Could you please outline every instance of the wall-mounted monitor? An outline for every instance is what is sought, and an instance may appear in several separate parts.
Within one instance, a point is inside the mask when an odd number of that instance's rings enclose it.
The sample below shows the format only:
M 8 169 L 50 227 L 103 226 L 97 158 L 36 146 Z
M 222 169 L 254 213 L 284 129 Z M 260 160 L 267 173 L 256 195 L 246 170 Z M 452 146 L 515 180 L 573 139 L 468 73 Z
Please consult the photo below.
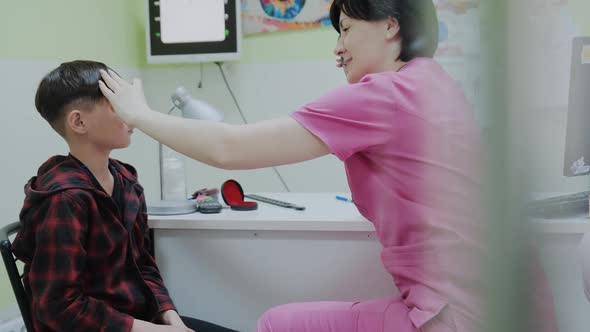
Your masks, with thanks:
M 239 0 L 148 0 L 146 23 L 147 63 L 181 63 L 227 61 L 238 60 L 240 55 L 241 45 L 241 25 Z
M 577 37 L 573 39 L 571 70 L 569 93 L 569 103 L 568 108 L 566 138 L 563 174 L 566 176 L 578 176 L 590 174 L 590 37 Z

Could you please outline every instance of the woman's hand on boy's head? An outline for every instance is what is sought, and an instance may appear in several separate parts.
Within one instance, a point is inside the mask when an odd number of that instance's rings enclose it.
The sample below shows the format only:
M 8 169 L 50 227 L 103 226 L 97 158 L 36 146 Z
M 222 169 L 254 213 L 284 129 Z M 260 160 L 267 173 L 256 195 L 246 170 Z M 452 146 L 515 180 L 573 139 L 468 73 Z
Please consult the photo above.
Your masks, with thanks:
M 133 128 L 136 122 L 142 113 L 149 111 L 149 107 L 147 104 L 144 94 L 141 80 L 135 78 L 131 84 L 124 80 L 111 70 L 107 71 L 101 70 L 102 79 L 99 83 L 99 87 L 104 95 L 111 104 L 113 108 L 125 123 Z

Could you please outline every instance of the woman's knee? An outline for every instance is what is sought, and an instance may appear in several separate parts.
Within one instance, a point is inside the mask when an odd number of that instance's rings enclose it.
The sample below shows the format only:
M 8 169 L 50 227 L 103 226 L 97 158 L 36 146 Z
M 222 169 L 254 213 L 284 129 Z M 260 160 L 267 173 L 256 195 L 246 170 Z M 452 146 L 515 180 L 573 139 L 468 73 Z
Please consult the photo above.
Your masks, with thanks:
M 323 331 L 323 326 L 349 326 L 358 314 L 351 312 L 353 302 L 333 302 L 325 301 L 321 302 L 293 303 L 276 306 L 265 312 L 258 321 L 258 332 L 285 332 L 292 331 L 305 332 L 309 331 L 314 332 L 319 332 Z M 336 331 L 346 331 L 343 327 L 342 329 L 336 329 Z
M 294 305 L 292 304 L 286 304 L 273 307 L 266 311 L 259 319 L 257 325 L 257 332 L 282 332 L 288 330 L 289 321 L 289 317 Z

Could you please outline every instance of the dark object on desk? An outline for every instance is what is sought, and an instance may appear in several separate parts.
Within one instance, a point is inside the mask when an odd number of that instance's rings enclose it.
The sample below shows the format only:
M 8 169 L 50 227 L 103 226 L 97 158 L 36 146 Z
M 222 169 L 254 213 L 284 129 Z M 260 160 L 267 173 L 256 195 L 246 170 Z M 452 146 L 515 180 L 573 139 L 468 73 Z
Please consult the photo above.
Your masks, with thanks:
M 232 210 L 241 211 L 249 211 L 258 209 L 258 203 L 249 201 L 244 201 L 244 194 L 243 190 L 241 186 L 237 181 L 233 180 L 228 180 L 223 183 L 221 190 L 223 200 Z
M 216 199 L 211 198 L 207 198 L 198 202 L 198 211 L 203 214 L 211 214 L 220 213 L 223 207 Z
M 249 195 L 245 195 L 245 197 L 252 198 L 251 199 L 274 205 L 280 206 L 286 208 L 290 208 L 301 211 L 305 210 L 305 207 L 286 202 L 281 201 L 258 195 L 254 194 L 247 194 Z
M 559 218 L 589 213 L 589 197 L 590 191 L 581 192 L 572 194 L 553 197 L 537 200 L 530 202 L 528 206 L 529 210 L 531 216 L 537 218 L 547 218 L 545 219 Z
M 196 191 L 192 194 L 192 198 L 195 199 L 199 196 L 203 195 L 215 198 L 217 199 L 218 198 L 219 190 L 216 188 L 204 188 Z

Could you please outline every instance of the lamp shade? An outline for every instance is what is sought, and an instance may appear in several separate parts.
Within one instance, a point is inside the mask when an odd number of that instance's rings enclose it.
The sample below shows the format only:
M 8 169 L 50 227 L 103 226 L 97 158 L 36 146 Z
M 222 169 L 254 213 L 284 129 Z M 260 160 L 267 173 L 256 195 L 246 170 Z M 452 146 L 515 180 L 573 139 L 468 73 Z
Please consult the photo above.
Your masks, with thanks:
M 171 97 L 173 104 L 181 111 L 184 118 L 203 120 L 210 121 L 219 122 L 223 120 L 223 114 L 219 111 L 209 104 L 203 101 L 192 98 L 191 96 L 183 86 L 177 88 Z

